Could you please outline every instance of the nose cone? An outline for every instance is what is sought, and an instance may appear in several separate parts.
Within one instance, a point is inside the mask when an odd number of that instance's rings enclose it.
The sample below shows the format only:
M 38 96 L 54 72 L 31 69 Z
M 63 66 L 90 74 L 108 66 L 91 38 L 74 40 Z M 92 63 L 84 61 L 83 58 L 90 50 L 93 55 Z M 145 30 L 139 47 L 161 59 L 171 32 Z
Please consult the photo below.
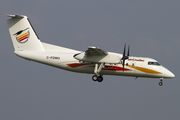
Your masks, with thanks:
M 170 78 L 174 78 L 176 76 L 171 72 L 169 70 L 168 77 Z
M 163 76 L 166 78 L 174 78 L 175 76 L 172 72 L 165 68 L 164 68 L 163 72 Z

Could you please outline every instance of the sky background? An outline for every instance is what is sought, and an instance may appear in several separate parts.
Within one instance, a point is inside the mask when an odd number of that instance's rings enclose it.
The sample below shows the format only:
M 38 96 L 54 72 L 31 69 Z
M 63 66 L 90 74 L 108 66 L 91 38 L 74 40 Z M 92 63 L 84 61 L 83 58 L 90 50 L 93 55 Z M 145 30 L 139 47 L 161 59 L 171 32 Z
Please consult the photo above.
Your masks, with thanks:
M 174 0 L 118 0 L 42 0 L 1 0 L 0 3 L 0 83 L 0 120 L 120 120 L 180 120 L 180 92 L 179 62 L 180 58 L 179 54 L 180 38 L 180 0 Z M 157 60 L 164 66 L 174 73 L 176 77 L 172 79 L 165 79 L 162 87 L 158 86 L 159 79 L 140 78 L 136 79 L 131 77 L 115 76 L 104 76 L 104 80 L 102 83 L 94 82 L 91 80 L 92 75 L 75 73 L 62 70 L 33 62 L 29 62 L 23 59 L 18 57 L 14 54 L 14 50 L 6 22 L 8 18 L 5 14 L 15 14 L 28 16 L 41 41 L 82 51 L 86 50 L 88 46 L 95 46 L 107 51 L 122 53 L 123 47 L 125 43 L 131 46 L 130 51 L 130 55 L 134 56 L 147 57 L 153 58 Z

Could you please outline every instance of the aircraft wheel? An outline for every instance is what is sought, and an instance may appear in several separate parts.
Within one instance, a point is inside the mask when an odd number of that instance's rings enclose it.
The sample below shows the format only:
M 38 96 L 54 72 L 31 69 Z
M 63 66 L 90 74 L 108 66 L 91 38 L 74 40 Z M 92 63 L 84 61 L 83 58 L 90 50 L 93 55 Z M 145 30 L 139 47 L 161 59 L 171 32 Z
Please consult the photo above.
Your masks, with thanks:
M 98 77 L 97 75 L 93 75 L 92 78 L 93 81 L 97 81 Z
M 163 84 L 163 79 L 160 79 L 159 86 L 162 86 Z
M 103 77 L 101 76 L 99 76 L 97 80 L 98 82 L 102 82 L 103 81 Z
M 159 86 L 162 86 L 163 84 L 163 82 L 159 82 Z

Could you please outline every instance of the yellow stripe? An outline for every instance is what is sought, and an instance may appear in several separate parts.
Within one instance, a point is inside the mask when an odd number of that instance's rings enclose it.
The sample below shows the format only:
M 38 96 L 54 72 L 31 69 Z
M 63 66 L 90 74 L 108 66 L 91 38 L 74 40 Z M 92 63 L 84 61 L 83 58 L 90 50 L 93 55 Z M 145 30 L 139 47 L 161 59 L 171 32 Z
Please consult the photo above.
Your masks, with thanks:
M 146 73 L 155 74 L 161 74 L 163 73 L 150 69 L 136 66 L 128 65 L 128 66 L 132 68 Z
M 18 39 L 28 34 L 28 32 L 25 33 L 17 37 Z

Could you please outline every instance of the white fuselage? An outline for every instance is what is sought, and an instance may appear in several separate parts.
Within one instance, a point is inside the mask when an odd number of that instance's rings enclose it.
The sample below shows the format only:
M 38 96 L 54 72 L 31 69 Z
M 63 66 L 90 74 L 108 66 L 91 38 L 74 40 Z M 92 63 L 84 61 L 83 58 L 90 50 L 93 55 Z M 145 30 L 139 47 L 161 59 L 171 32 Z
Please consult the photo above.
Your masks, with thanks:
M 78 60 L 73 57 L 76 54 L 82 52 L 70 49 L 52 45 L 46 43 L 42 43 L 42 44 L 45 49 L 45 51 L 15 51 L 15 54 L 23 58 L 41 63 L 55 67 L 66 70 L 75 72 L 91 74 L 94 74 L 94 71 L 95 63 L 91 62 L 83 62 Z M 142 77 L 163 78 L 169 78 L 174 77 L 174 74 L 161 65 L 152 63 L 159 63 L 155 60 L 150 58 L 140 57 L 136 57 L 130 56 L 126 61 L 124 67 L 124 71 L 121 63 L 115 64 L 105 63 L 105 66 L 104 66 L 99 74 L 102 75 L 116 75 L 123 76 Z M 113 53 L 114 54 L 118 54 L 116 55 L 122 57 L 122 54 Z

